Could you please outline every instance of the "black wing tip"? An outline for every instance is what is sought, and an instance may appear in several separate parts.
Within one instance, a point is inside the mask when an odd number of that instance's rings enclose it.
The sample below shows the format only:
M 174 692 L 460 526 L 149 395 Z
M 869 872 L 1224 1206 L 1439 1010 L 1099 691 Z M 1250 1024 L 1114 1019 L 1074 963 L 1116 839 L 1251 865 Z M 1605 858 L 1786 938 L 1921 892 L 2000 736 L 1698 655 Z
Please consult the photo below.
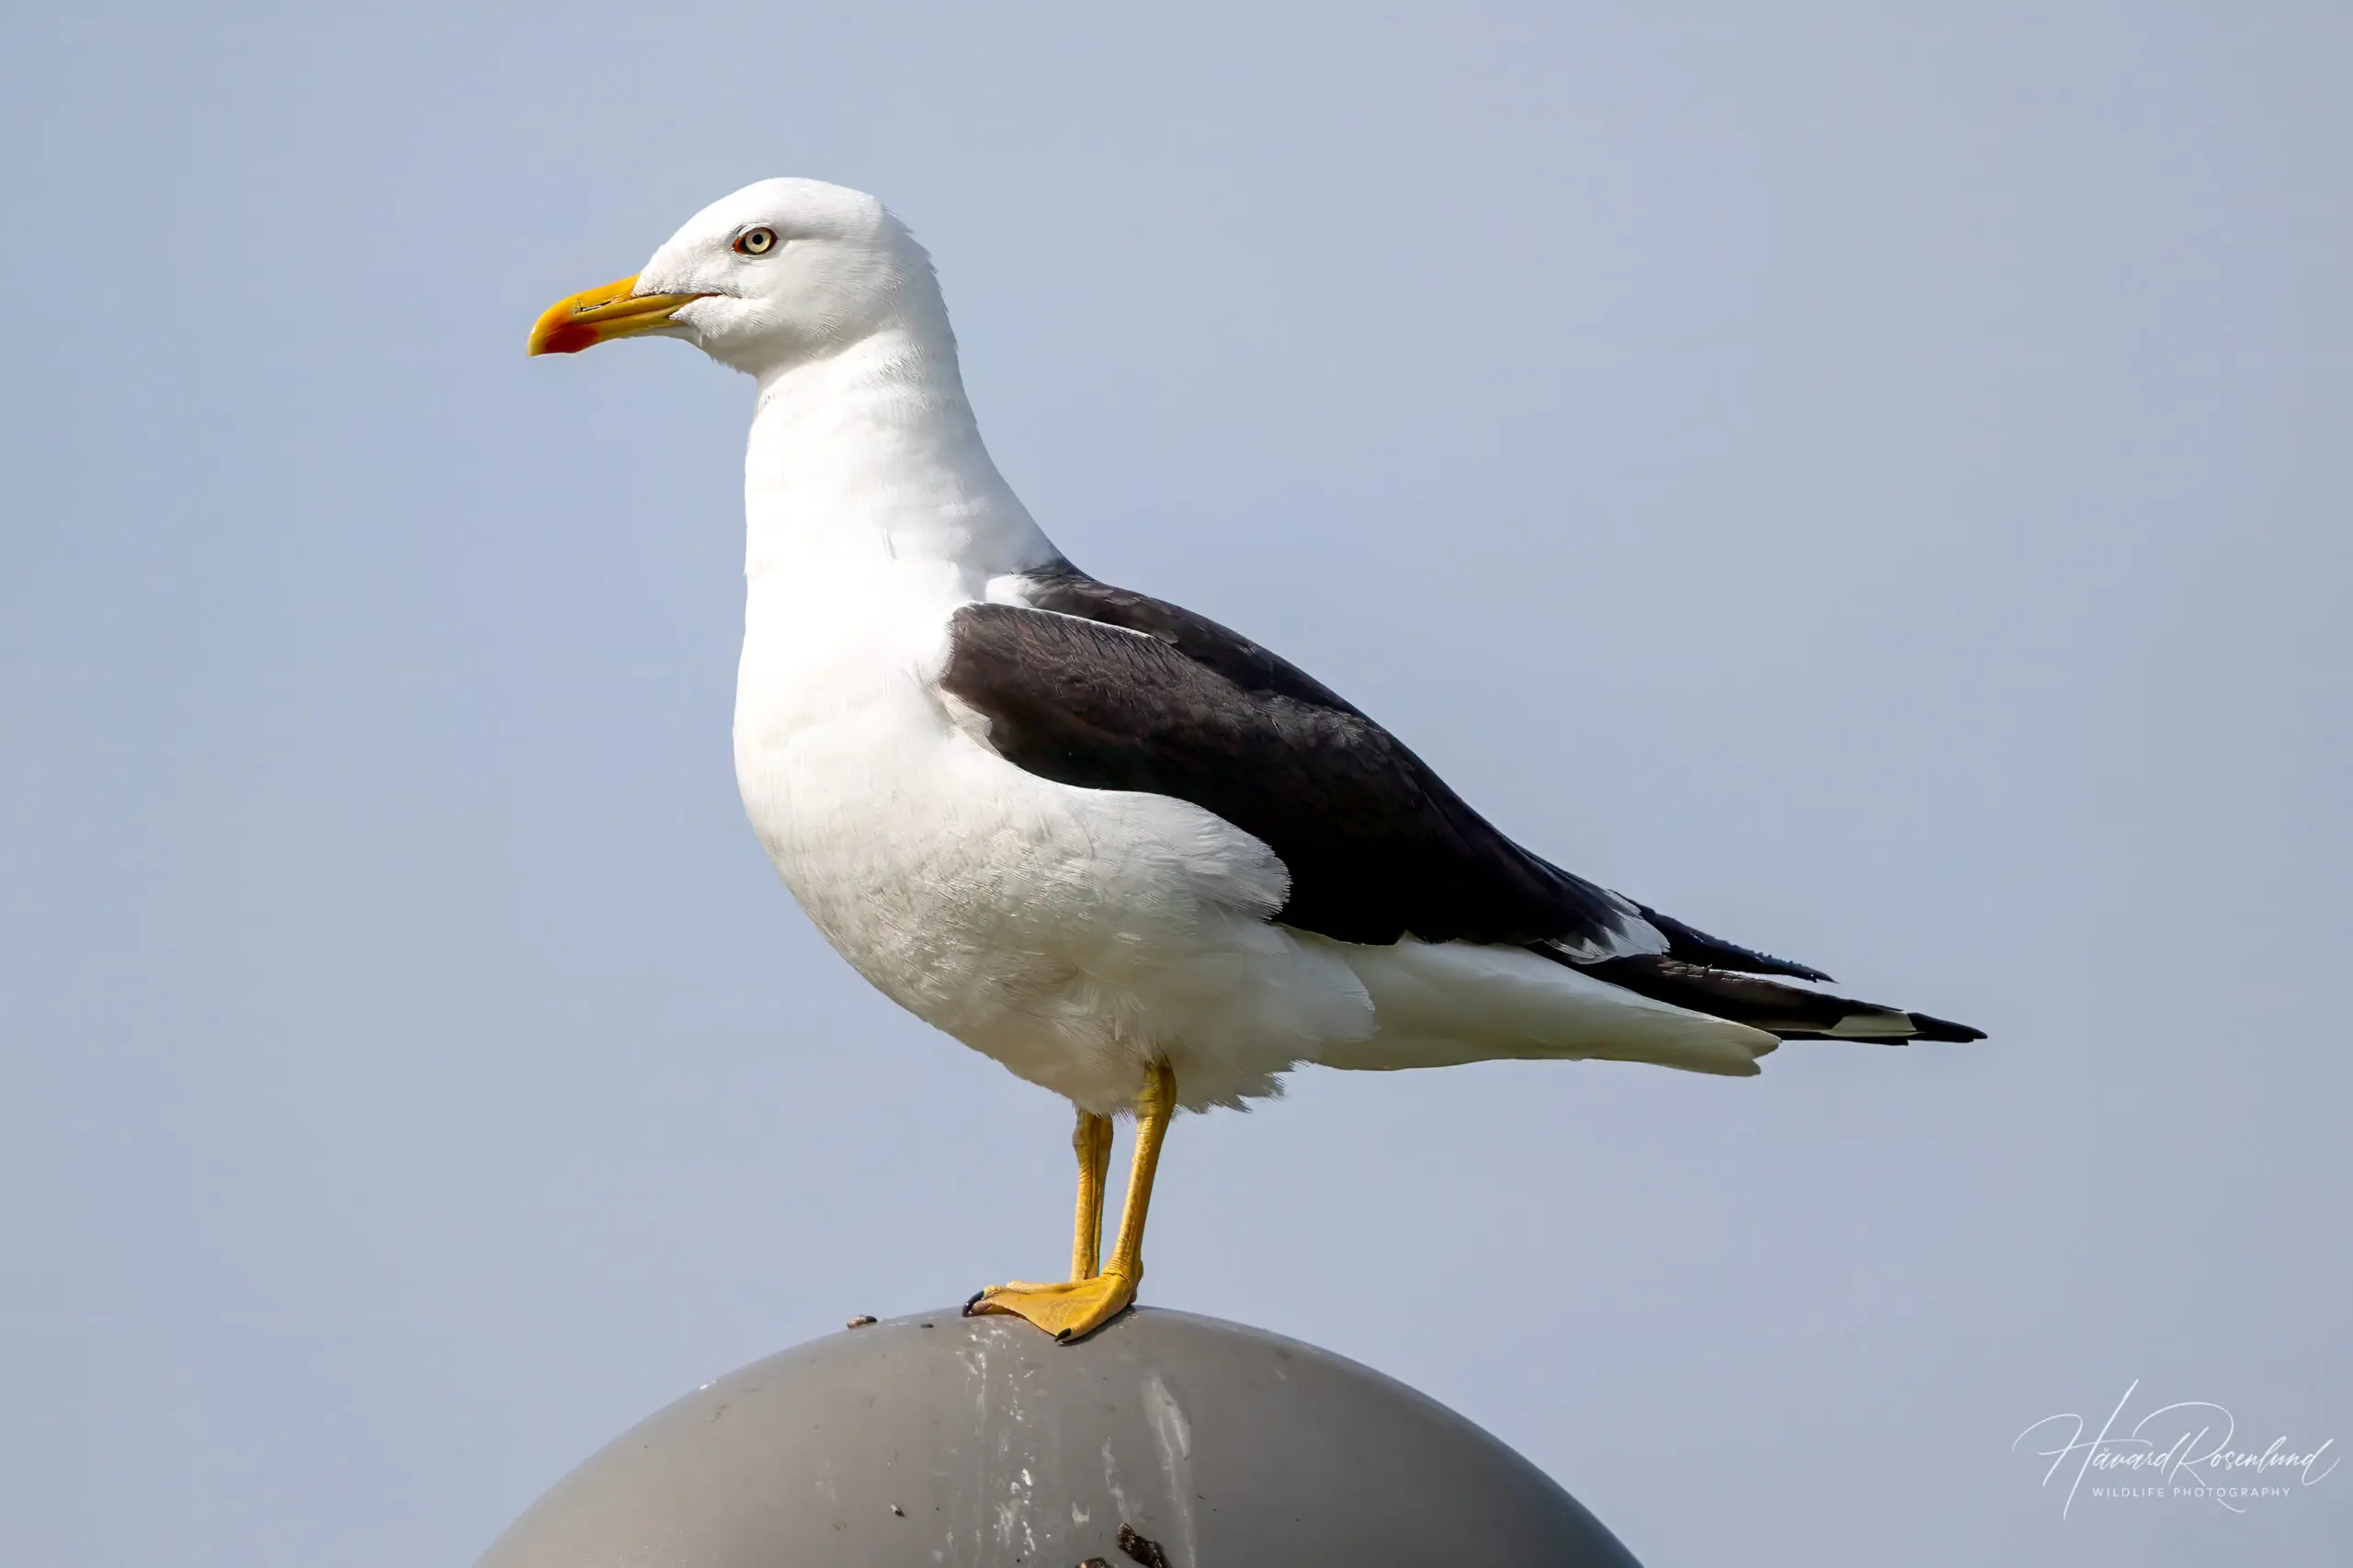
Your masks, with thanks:
M 1750 973 L 1689 963 L 1670 954 L 1630 956 L 1574 966 L 1608 982 L 1654 1000 L 1759 1028 L 1785 1040 L 1825 1040 L 1891 1045 L 1924 1041 L 1963 1043 L 1986 1039 L 1984 1032 L 1970 1026 L 1920 1013 L 1794 987 Z
M 1669 939 L 1668 956 L 1690 963 L 1737 973 L 1780 976 L 1817 983 L 1830 983 L 1834 977 L 1815 968 L 1775 957 L 1718 937 L 1643 904 L 1633 904 L 1638 913 Z

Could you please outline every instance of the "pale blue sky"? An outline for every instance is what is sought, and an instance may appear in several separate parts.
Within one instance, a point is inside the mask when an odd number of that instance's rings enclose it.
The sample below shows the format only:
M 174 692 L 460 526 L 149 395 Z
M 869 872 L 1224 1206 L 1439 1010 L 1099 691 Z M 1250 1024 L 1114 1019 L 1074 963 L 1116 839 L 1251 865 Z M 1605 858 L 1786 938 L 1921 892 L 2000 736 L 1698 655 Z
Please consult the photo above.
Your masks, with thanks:
M 1053 1267 L 1066 1244 L 1066 1108 L 895 1012 L 821 946 L 764 863 L 735 803 L 726 731 L 740 608 L 738 460 L 749 388 L 675 343 L 528 362 L 524 330 L 555 296 L 631 272 L 688 212 L 753 177 L 806 173 L 882 193 L 935 250 L 993 448 L 1045 526 L 1086 567 L 1244 627 L 1377 713 L 1533 846 L 1688 919 L 1995 1034 L 1971 1049 L 1790 1045 L 1745 1084 L 1608 1065 L 1499 1065 L 1397 1077 L 1302 1074 L 1287 1104 L 1181 1124 L 1163 1171 L 1146 1298 L 1300 1335 L 1415 1382 L 1544 1464 L 1653 1564 L 2334 1564 L 2353 1534 L 2353 1471 L 2255 1509 L 2061 1503 L 2010 1439 L 2037 1417 L 2147 1393 L 2223 1403 L 2260 1439 L 2353 1441 L 2346 1227 L 2348 563 L 2353 20 L 2336 6 L 1196 6 L 1152 26 L 1086 7 L 457 6 L 15 7 L 0 24 L 8 342 L 0 407 L 0 1562 L 28 1564 L 461 1565 L 563 1471 L 639 1415 L 721 1370 L 838 1325 Z

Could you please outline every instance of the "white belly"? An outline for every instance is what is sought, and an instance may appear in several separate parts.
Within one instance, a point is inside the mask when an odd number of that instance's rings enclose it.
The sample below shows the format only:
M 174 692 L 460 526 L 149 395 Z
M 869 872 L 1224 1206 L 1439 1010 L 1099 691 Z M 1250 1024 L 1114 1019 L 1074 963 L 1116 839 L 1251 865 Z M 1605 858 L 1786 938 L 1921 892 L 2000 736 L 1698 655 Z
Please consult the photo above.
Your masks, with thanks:
M 932 569 L 892 566 L 830 600 L 854 613 L 797 600 L 752 616 L 740 673 L 734 737 L 739 784 L 754 828 L 804 910 L 835 947 L 876 986 L 914 1013 L 1032 1081 L 1103 1113 L 1130 1104 L 1154 1056 L 1171 1060 L 1184 1103 L 1195 1108 L 1276 1092 L 1278 1074 L 1372 1031 L 1371 1006 L 1351 969 L 1323 944 L 1303 944 L 1265 920 L 1286 896 L 1286 873 L 1264 844 L 1197 807 L 1158 796 L 1073 789 L 1024 773 L 959 726 L 931 684 L 945 650 L 945 615 L 972 591 Z

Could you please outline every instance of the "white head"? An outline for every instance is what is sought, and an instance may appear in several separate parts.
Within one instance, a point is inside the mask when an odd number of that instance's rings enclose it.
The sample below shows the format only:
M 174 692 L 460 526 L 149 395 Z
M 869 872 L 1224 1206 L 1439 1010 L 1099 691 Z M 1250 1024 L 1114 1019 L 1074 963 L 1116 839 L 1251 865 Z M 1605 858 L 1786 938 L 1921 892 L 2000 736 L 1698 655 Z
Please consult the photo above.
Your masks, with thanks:
M 892 324 L 946 327 L 929 257 L 902 223 L 870 195 L 808 178 L 774 178 L 746 187 L 704 208 L 659 247 L 640 275 L 561 301 L 541 316 L 529 341 L 531 354 L 574 352 L 619 336 L 654 335 L 684 337 L 734 369 L 763 376 L 837 349 Z

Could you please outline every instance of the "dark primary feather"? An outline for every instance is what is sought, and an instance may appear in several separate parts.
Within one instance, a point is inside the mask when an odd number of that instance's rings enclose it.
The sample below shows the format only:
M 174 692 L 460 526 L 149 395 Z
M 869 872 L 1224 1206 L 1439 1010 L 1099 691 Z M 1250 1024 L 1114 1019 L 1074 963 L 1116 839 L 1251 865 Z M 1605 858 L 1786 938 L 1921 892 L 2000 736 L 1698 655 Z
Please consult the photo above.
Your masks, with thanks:
M 1341 940 L 1381 944 L 1403 938 L 1519 944 L 1644 994 L 1802 1039 L 1857 1015 L 1915 1025 L 1918 1038 L 1976 1038 L 1974 1030 L 1745 976 L 1825 980 L 1821 971 L 1728 943 L 1572 875 L 1516 844 L 1474 812 L 1402 742 L 1306 673 L 1225 627 L 1174 605 L 1098 582 L 1063 562 L 1025 579 L 1029 605 L 972 604 L 955 611 L 943 688 L 988 720 L 991 746 L 1025 770 L 1076 787 L 1161 793 L 1204 808 L 1266 842 L 1289 869 L 1292 885 L 1279 922 Z M 1641 951 L 1655 943 L 1645 924 L 1666 941 L 1665 955 Z
M 1779 975 L 1826 983 L 1832 976 L 1811 967 L 1776 958 L 1709 935 L 1644 905 L 1635 905 L 1642 916 L 1669 938 L 1668 956 L 1678 960 L 1741 973 Z
M 1586 972 L 1650 998 L 1758 1028 L 1786 1040 L 1813 1039 L 1964 1041 L 1984 1039 L 1984 1031 L 1933 1017 L 1804 989 L 1750 975 L 1684 961 L 1671 955 L 1626 957 L 1577 966 Z

